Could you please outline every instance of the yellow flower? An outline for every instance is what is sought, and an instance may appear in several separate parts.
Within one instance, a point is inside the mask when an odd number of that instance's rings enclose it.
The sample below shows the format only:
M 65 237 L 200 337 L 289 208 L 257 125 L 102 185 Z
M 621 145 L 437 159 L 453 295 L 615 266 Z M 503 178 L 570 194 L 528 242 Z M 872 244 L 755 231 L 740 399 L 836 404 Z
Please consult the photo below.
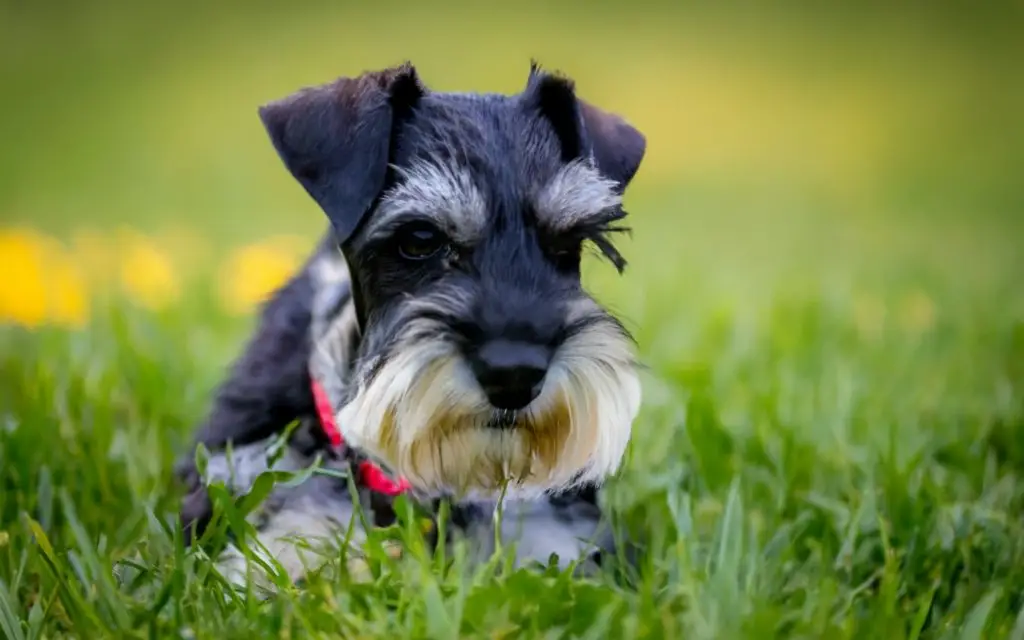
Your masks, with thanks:
M 262 303 L 272 292 L 285 283 L 297 269 L 300 262 L 299 245 L 290 237 L 277 237 L 243 247 L 231 254 L 221 269 L 219 279 L 221 293 L 226 307 L 231 313 L 242 314 L 251 311 L 255 305 Z
M 0 273 L 0 321 L 14 322 L 29 327 L 36 327 L 47 322 L 71 326 L 81 326 L 89 316 L 85 283 L 78 267 L 59 243 L 43 234 L 27 229 L 0 231 L 0 253 L 3 269 Z
M 148 309 L 158 310 L 175 301 L 180 296 L 180 287 L 171 260 L 152 240 L 137 232 L 122 230 L 119 238 L 123 252 L 120 262 L 120 281 L 123 288 L 130 297 Z
M 15 230 L 0 232 L 0 254 L 4 266 L 2 280 L 0 284 L 0 319 L 16 322 L 28 326 L 37 326 L 45 320 L 46 312 L 45 290 L 43 268 L 45 238 L 30 231 Z
M 88 315 L 88 302 L 86 298 L 86 283 L 78 267 L 70 260 L 66 258 L 55 258 L 51 264 L 50 285 L 50 318 L 53 322 L 64 325 L 77 327 L 83 325 Z

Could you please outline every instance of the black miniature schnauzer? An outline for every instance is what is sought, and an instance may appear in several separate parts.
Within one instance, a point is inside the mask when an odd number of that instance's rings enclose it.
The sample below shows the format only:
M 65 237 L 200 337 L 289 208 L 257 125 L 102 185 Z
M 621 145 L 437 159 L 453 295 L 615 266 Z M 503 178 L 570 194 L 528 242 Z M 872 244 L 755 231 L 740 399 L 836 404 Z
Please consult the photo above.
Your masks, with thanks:
M 647 148 L 644 136 L 625 121 L 578 98 L 572 81 L 532 65 L 526 89 L 517 95 L 431 92 L 408 63 L 298 92 L 260 108 L 259 115 L 283 164 L 328 216 L 332 227 L 299 273 L 265 304 L 257 331 L 217 393 L 211 412 L 194 439 L 213 453 L 201 479 L 190 454 L 180 461 L 177 472 L 192 487 L 180 513 L 189 533 L 201 532 L 213 511 L 204 484 L 222 479 L 239 495 L 268 467 L 267 444 L 297 420 L 300 424 L 274 469 L 300 470 L 328 452 L 326 466 L 352 471 L 372 524 L 388 523 L 391 497 L 405 491 L 419 504 L 449 500 L 454 528 L 486 552 L 494 538 L 491 510 L 504 495 L 501 537 L 515 545 L 518 563 L 557 556 L 559 566 L 591 562 L 601 551 L 597 487 L 620 466 L 642 398 L 634 342 L 627 329 L 581 287 L 581 256 L 588 243 L 622 272 L 625 262 L 611 241 L 625 215 L 621 199 Z M 308 568 L 294 535 L 310 540 L 346 532 L 355 512 L 346 481 L 331 475 L 310 475 L 302 484 L 276 488 L 253 520 L 260 544 L 294 580 Z M 246 556 L 233 545 L 219 565 L 243 581 Z

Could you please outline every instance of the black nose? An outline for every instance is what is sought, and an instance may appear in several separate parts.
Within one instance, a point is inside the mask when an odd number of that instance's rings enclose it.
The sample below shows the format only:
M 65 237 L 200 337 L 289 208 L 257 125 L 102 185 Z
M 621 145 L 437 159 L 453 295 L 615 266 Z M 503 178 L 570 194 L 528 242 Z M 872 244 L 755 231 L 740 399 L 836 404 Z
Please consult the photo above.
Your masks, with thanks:
M 524 408 L 540 394 L 550 359 L 550 350 L 546 347 L 528 343 L 503 340 L 494 340 L 486 343 L 479 349 L 472 360 L 474 372 L 490 402 L 494 407 L 500 409 L 515 410 Z

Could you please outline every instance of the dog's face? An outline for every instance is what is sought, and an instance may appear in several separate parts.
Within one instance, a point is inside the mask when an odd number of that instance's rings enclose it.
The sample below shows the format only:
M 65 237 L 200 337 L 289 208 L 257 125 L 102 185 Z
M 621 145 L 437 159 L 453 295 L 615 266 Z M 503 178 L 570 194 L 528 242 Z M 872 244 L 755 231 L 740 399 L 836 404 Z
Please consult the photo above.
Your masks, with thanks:
M 409 66 L 403 66 L 303 91 L 261 109 L 261 115 L 285 164 L 329 215 L 350 268 L 356 311 L 362 335 L 346 402 L 337 415 L 347 440 L 429 493 L 495 493 L 508 482 L 512 491 L 552 490 L 598 479 L 619 467 L 640 402 L 640 387 L 629 332 L 582 289 L 580 269 L 582 251 L 592 245 L 620 270 L 625 265 L 610 238 L 624 214 L 620 196 L 639 166 L 645 147 L 644 137 L 624 122 L 577 99 L 570 82 L 532 69 L 526 91 L 516 96 L 429 93 Z

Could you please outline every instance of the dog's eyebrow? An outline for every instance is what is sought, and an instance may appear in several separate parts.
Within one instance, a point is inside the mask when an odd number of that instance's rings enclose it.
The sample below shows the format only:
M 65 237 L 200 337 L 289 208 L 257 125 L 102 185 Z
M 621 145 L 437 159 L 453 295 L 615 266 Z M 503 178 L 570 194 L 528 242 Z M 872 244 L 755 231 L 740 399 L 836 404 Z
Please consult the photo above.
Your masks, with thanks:
M 553 231 L 567 231 L 581 225 L 606 222 L 610 211 L 621 208 L 622 198 L 615 190 L 616 182 L 604 177 L 591 163 L 580 160 L 576 160 L 564 166 L 539 190 L 534 199 L 534 206 L 539 221 Z
M 393 167 L 402 180 L 384 194 L 375 214 L 367 221 L 367 238 L 372 238 L 389 233 L 397 222 L 408 217 L 426 218 L 430 220 L 456 241 L 470 243 L 479 238 L 487 222 L 486 202 L 468 171 L 431 161 L 421 160 L 404 167 Z

